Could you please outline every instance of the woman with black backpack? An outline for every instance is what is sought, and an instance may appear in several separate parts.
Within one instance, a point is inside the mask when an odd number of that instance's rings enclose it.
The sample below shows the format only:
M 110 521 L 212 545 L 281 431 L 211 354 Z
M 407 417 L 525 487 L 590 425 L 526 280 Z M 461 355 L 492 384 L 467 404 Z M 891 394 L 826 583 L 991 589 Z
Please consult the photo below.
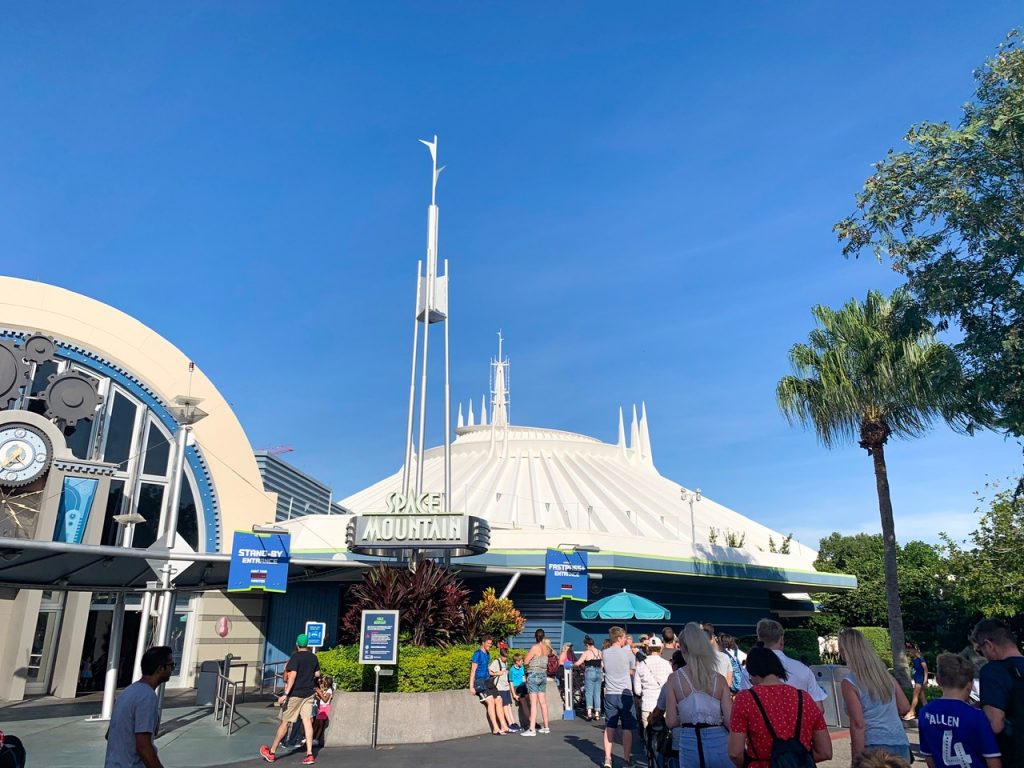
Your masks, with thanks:
M 733 702 L 728 749 L 728 754 L 736 766 L 754 768 L 812 768 L 816 763 L 832 760 L 832 744 L 823 716 L 808 693 L 785 684 L 786 672 L 773 650 L 756 646 L 747 656 L 747 671 L 753 688 L 738 693 Z

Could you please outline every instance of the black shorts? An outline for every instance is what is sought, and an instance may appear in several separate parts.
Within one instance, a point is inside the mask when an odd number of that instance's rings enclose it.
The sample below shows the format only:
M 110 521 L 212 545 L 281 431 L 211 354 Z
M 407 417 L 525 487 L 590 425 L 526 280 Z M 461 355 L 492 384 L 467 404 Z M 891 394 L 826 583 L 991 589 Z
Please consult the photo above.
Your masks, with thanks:
M 507 690 L 498 690 L 498 694 L 501 700 L 503 705 L 507 706 L 511 706 L 512 700 L 511 691 Z

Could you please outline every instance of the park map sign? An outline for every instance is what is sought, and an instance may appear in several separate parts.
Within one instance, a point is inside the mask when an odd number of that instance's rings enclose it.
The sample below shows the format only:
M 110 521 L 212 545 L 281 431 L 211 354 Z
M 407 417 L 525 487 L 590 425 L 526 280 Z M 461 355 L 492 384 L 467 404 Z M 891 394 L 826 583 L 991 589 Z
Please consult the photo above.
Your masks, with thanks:
M 462 514 L 444 512 L 442 493 L 430 492 L 416 495 L 393 492 L 386 497 L 384 510 L 378 513 L 370 513 L 357 516 L 349 523 L 347 533 L 347 548 L 354 553 L 386 556 L 395 554 L 395 550 L 414 550 L 445 551 L 454 556 L 464 556 L 486 552 L 489 545 L 490 533 L 488 523 L 480 518 Z

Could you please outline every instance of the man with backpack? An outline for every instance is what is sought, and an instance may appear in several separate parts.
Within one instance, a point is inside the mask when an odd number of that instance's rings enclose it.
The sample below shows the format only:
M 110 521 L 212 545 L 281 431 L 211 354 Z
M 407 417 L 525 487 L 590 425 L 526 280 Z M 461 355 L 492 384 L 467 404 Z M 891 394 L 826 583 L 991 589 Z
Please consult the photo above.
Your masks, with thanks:
M 1017 645 L 1017 638 L 1005 624 L 995 619 L 985 619 L 977 624 L 970 638 L 977 652 L 988 661 L 980 670 L 980 702 L 999 744 L 1004 766 L 1024 765 L 1024 658 Z

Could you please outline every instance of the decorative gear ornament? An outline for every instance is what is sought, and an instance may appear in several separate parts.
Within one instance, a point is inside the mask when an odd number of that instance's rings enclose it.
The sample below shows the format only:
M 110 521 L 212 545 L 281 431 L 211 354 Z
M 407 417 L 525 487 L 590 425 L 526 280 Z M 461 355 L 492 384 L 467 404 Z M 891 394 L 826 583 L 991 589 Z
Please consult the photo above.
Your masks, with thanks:
M 92 419 L 102 398 L 96 390 L 95 383 L 89 378 L 75 371 L 69 371 L 62 374 L 54 374 L 49 379 L 49 384 L 44 394 L 47 409 L 45 413 L 45 417 L 62 419 L 69 426 L 73 426 L 79 419 Z
M 56 344 L 55 340 L 42 334 L 31 334 L 24 342 L 22 349 L 22 353 L 25 360 L 30 363 L 43 363 L 52 360 L 56 352 Z
M 12 402 L 20 396 L 21 389 L 30 382 L 30 366 L 24 362 L 23 356 L 24 351 L 16 346 L 14 340 L 8 339 L 0 339 L 0 410 L 9 408 Z

